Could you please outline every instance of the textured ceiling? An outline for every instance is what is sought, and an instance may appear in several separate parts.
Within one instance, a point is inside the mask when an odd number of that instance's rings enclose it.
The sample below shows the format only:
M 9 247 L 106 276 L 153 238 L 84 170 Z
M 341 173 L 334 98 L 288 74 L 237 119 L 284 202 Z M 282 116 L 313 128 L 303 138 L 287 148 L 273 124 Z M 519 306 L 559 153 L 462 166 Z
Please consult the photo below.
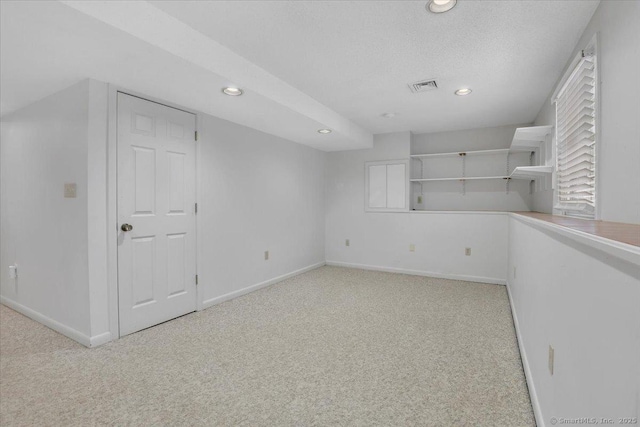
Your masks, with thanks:
M 460 0 L 452 11 L 438 16 L 425 11 L 426 1 L 252 1 L 62 2 L 1 1 L 0 90 L 1 114 L 6 114 L 88 77 L 110 82 L 127 89 L 213 115 L 327 151 L 368 147 L 371 143 L 371 134 L 399 131 L 434 132 L 532 122 L 555 83 L 598 3 L 593 1 L 482 1 Z M 414 95 L 406 84 L 425 78 L 437 78 L 440 89 Z M 246 89 L 243 97 L 232 99 L 221 94 L 220 87 L 234 83 Z M 468 97 L 455 97 L 452 91 L 466 85 L 474 90 Z M 335 129 L 331 135 L 320 135 L 315 131 L 323 126 Z M 380 116 L 385 112 L 397 113 L 391 120 Z
M 459 0 L 457 6 L 448 13 L 437 15 L 425 11 L 426 1 L 219 1 L 212 2 L 157 1 L 153 4 L 301 90 L 365 128 L 375 133 L 399 131 L 429 132 L 531 122 L 558 78 L 570 54 L 598 4 L 594 1 L 483 1 Z M 424 78 L 436 78 L 440 87 L 437 91 L 412 94 L 406 84 Z M 467 86 L 474 90 L 470 97 L 453 96 L 454 89 Z M 391 111 L 398 114 L 394 119 L 381 118 L 381 114 Z
M 373 137 L 370 133 L 317 101 L 162 11 L 143 1 L 87 1 L 38 1 L 1 1 L 0 68 L 0 96 L 3 116 L 86 78 L 92 78 L 113 84 L 122 89 L 232 121 L 315 148 L 328 151 L 371 147 Z M 246 93 L 241 97 L 227 97 L 220 92 L 223 86 L 240 84 Z M 328 135 L 321 135 L 316 130 L 329 127 L 334 131 Z

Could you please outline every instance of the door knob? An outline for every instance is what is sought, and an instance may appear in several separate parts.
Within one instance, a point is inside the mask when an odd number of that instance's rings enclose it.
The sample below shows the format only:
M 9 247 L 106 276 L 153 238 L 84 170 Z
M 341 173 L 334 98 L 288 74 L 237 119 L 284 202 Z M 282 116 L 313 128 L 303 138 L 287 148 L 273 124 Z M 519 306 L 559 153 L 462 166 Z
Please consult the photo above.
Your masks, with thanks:
M 132 230 L 133 228 L 133 226 L 125 223 L 126 224 L 122 224 L 121 229 L 122 231 L 127 232 Z

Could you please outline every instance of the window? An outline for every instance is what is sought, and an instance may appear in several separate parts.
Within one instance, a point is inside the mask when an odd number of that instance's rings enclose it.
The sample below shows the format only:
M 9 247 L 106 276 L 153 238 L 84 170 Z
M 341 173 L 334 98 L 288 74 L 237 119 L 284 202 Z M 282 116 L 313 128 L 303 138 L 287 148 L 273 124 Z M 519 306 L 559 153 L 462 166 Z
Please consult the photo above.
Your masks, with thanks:
M 366 211 L 404 211 L 408 210 L 408 161 L 404 160 L 398 160 L 396 161 L 388 161 L 368 162 L 365 164 L 366 174 L 365 197 Z
M 556 99 L 556 163 L 557 203 L 556 208 L 568 215 L 594 218 L 596 210 L 596 147 L 597 79 L 596 54 L 582 51 L 576 65 L 570 69 L 568 77 L 561 88 Z

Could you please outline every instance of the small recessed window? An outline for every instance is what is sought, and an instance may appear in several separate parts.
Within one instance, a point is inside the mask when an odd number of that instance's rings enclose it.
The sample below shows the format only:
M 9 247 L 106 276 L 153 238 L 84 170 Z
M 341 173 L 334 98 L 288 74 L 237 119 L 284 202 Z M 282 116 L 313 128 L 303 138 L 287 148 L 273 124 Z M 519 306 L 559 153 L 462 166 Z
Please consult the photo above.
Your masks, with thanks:
M 406 211 L 409 209 L 408 160 L 390 160 L 388 161 L 367 162 L 365 165 L 366 173 L 366 180 L 365 187 L 366 191 L 365 198 L 366 205 L 365 210 L 369 212 L 376 211 L 388 212 L 399 211 Z

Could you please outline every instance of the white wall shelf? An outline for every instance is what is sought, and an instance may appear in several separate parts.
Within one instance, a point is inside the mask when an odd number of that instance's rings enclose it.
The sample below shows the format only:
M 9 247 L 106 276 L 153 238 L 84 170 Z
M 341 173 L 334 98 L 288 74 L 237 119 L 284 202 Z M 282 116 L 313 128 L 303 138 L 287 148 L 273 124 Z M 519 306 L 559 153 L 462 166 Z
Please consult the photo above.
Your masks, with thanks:
M 503 179 L 507 179 L 511 177 L 505 176 L 483 176 L 481 177 L 461 177 L 439 178 L 413 179 L 409 180 L 412 182 L 418 182 L 418 183 L 434 181 L 455 181 L 478 180 L 484 180 Z
M 470 155 L 480 155 L 503 154 L 508 154 L 510 150 L 508 149 L 493 149 L 489 150 L 464 151 L 456 152 L 439 153 L 425 154 L 414 154 L 409 157 L 420 160 L 428 158 L 443 157 L 450 157 Z
M 534 180 L 546 177 L 551 175 L 553 171 L 553 166 L 518 166 L 512 172 L 509 177 L 513 179 Z
M 481 132 L 473 136 L 473 141 L 468 140 L 468 133 L 452 134 L 451 143 L 436 135 L 430 140 L 411 145 L 410 171 L 411 209 L 420 210 L 490 209 L 529 210 L 535 188 L 549 185 L 553 167 L 544 166 L 548 147 L 553 130 L 553 126 L 534 126 L 517 128 L 513 126 L 506 132 L 502 129 Z
M 545 142 L 548 135 L 552 132 L 553 126 L 535 126 L 533 127 L 525 127 L 516 129 L 510 148 L 510 152 L 525 152 L 538 150 Z

